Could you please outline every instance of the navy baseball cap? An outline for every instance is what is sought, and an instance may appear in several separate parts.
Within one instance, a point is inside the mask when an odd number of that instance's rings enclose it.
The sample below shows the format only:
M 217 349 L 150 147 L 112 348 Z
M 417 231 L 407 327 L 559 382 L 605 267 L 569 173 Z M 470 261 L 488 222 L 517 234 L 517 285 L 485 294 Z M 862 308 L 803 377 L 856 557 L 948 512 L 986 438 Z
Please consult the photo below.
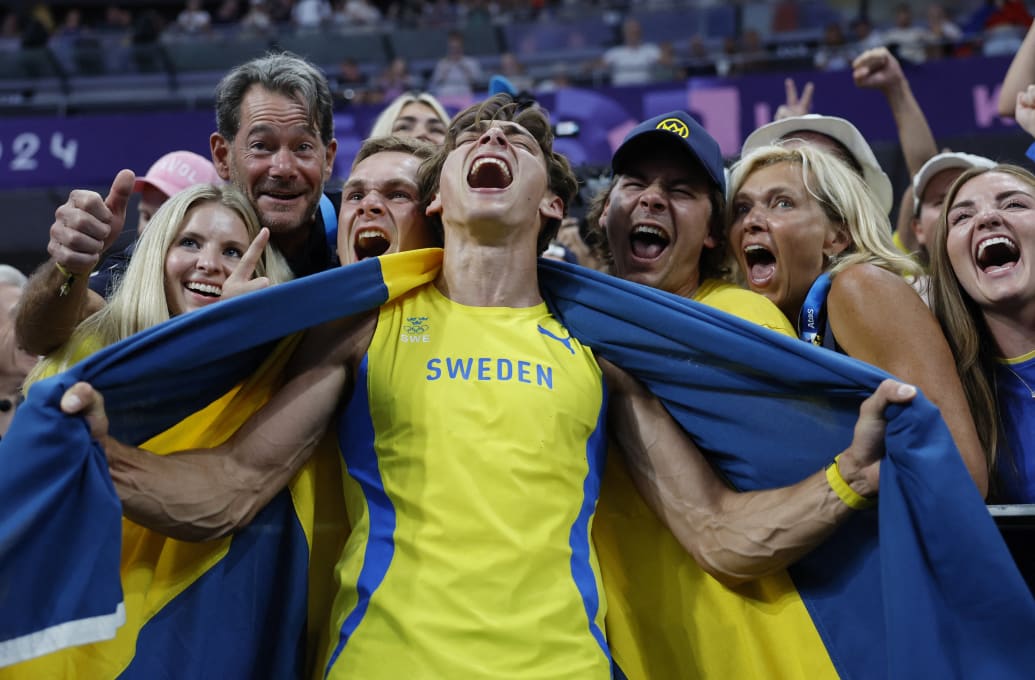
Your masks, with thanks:
M 699 162 L 719 189 L 725 194 L 726 186 L 723 157 L 718 144 L 698 122 L 686 112 L 677 110 L 654 117 L 639 124 L 629 132 L 612 157 L 612 169 L 615 174 L 622 174 L 624 165 L 633 158 L 634 148 L 645 141 L 652 140 L 670 141 L 679 144 L 695 159 Z

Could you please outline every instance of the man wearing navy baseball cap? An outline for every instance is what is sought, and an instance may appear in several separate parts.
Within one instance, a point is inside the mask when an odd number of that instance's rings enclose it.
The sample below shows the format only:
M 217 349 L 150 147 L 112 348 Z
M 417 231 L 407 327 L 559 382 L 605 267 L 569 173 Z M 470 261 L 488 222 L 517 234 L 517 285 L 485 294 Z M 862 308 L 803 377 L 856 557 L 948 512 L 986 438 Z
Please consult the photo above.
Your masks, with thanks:
M 600 257 L 611 262 L 612 274 L 691 299 L 794 337 L 787 319 L 770 301 L 727 280 L 724 237 L 725 179 L 723 159 L 718 143 L 687 112 L 675 111 L 651 118 L 632 129 L 612 157 L 613 177 L 609 187 L 596 196 L 587 218 L 601 237 Z M 738 591 L 725 587 L 702 570 L 661 521 L 647 508 L 635 489 L 617 469 L 621 458 L 609 455 L 593 537 L 601 562 L 609 609 L 625 612 L 625 616 L 607 617 L 608 634 L 632 641 L 635 648 L 646 648 L 652 640 L 664 639 L 660 621 L 653 608 L 641 606 L 643 602 L 657 602 L 658 592 L 677 602 L 668 610 L 678 616 L 688 644 L 671 650 L 670 668 L 729 668 L 727 646 L 693 644 L 702 637 L 696 616 L 701 610 L 700 602 L 712 602 L 735 614 L 729 619 L 737 629 L 751 629 L 763 645 L 768 643 L 769 628 L 760 628 L 736 617 L 756 605 L 745 606 Z M 780 576 L 759 578 L 762 606 L 773 606 L 787 591 Z M 631 678 L 643 676 L 634 659 L 614 659 Z M 670 566 L 663 571 L 649 569 L 651 562 L 622 556 L 656 554 L 659 562 Z M 793 627 L 786 609 L 780 611 L 781 623 Z M 745 659 L 745 674 L 754 659 Z M 623 512 L 609 512 L 607 508 L 624 508 Z
M 647 120 L 633 128 L 612 156 L 613 177 L 608 189 L 599 196 L 587 219 L 603 233 L 604 257 L 610 262 L 614 275 L 702 302 L 783 332 L 790 332 L 786 319 L 760 297 L 731 283 L 727 278 L 724 220 L 726 183 L 723 158 L 718 143 L 691 115 L 683 111 L 673 111 Z

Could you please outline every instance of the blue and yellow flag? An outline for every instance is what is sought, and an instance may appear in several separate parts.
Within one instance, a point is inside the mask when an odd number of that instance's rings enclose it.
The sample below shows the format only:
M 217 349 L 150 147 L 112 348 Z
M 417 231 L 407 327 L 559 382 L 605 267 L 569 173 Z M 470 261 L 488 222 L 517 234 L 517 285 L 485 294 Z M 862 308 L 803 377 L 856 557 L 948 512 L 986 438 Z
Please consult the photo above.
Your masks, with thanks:
M 102 451 L 91 441 L 82 420 L 60 416 L 57 404 L 62 391 L 76 380 L 90 380 L 105 394 L 115 436 L 142 444 L 227 394 L 261 366 L 275 341 L 312 325 L 378 306 L 395 295 L 434 278 L 441 251 L 418 251 L 365 262 L 279 286 L 180 317 L 102 351 L 62 375 L 36 385 L 0 447 L 0 495 L 9 511 L 0 518 L 0 665 L 111 636 L 130 611 L 134 585 L 119 575 L 122 520 Z M 812 630 L 803 636 L 810 647 L 761 651 L 779 657 L 821 652 L 841 677 L 1028 677 L 1035 666 L 1035 605 L 965 469 L 935 406 L 920 396 L 910 405 L 890 409 L 879 510 L 858 513 L 824 544 L 788 571 Z M 734 487 L 746 490 L 791 484 L 820 469 L 850 442 L 859 404 L 886 375 L 875 368 L 773 333 L 689 301 L 564 264 L 544 261 L 539 270 L 544 298 L 575 337 L 649 385 Z M 265 565 L 260 536 L 250 528 L 229 539 L 229 550 L 197 579 L 216 573 L 214 590 L 193 599 L 194 583 L 162 604 L 137 635 L 132 662 L 154 654 L 167 665 L 157 676 L 288 677 L 298 674 L 305 655 L 306 602 L 298 557 L 283 558 L 284 567 Z M 631 626 L 609 617 L 616 661 L 640 668 L 645 677 L 669 677 L 655 657 L 692 644 L 720 644 L 728 632 L 708 635 L 661 623 L 662 636 L 646 644 Z M 299 547 L 287 554 L 305 556 L 308 545 L 299 502 L 283 495 L 268 508 L 276 544 Z M 617 581 L 609 584 L 608 599 L 638 606 L 620 590 L 643 593 L 644 584 Z M 213 640 L 209 646 L 181 633 L 193 626 Z M 746 590 L 741 596 L 780 603 L 780 596 Z M 273 651 L 266 627 L 288 637 Z M 678 595 L 707 601 L 704 590 Z M 698 602 L 699 620 L 707 617 L 708 607 Z M 193 673 L 199 662 L 216 672 Z M 274 662 L 243 663 L 275 655 Z M 678 677 L 693 677 L 693 669 L 681 669 Z

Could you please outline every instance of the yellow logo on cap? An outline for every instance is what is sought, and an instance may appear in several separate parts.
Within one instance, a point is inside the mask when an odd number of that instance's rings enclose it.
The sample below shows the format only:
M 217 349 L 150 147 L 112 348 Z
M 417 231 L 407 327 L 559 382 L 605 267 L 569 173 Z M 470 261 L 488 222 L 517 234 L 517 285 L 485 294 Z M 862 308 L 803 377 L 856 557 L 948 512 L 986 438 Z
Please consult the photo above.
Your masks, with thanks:
M 656 129 L 668 131 L 683 138 L 687 138 L 689 135 L 689 128 L 682 120 L 673 117 L 662 120 L 656 127 Z

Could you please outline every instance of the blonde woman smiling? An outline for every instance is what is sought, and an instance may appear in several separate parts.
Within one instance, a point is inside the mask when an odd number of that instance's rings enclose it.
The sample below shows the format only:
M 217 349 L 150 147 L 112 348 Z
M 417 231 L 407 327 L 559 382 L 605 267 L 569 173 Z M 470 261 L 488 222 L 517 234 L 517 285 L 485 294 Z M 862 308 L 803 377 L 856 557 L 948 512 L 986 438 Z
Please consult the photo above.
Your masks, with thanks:
M 219 186 L 202 184 L 181 191 L 158 209 L 138 243 L 125 275 L 105 306 L 80 322 L 66 343 L 43 358 L 26 380 L 26 385 L 64 370 L 97 350 L 178 315 L 291 278 L 290 270 L 281 256 L 268 244 L 269 231 L 260 227 L 254 211 L 244 196 L 231 185 Z

